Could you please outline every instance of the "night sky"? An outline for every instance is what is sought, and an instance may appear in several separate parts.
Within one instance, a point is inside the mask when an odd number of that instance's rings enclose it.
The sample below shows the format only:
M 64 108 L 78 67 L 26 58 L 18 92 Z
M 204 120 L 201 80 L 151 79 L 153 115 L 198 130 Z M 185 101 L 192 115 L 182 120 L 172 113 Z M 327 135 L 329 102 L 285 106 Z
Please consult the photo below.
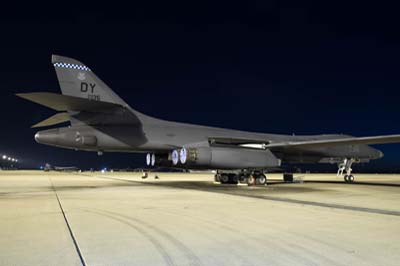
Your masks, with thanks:
M 66 7 L 57 2 L 52 6 L 7 7 L 0 10 L 1 50 L 0 76 L 2 81 L 0 112 L 2 127 L 0 133 L 0 152 L 21 158 L 23 167 L 37 167 L 47 162 L 57 165 L 73 165 L 83 167 L 131 167 L 144 166 L 144 155 L 108 153 L 99 158 L 96 153 L 80 152 L 54 148 L 38 144 L 33 139 L 36 130 L 29 127 L 51 115 L 53 111 L 16 97 L 14 93 L 39 91 L 60 92 L 54 69 L 50 61 L 52 53 L 76 58 L 86 64 L 119 95 L 134 108 L 149 115 L 170 120 L 260 132 L 291 134 L 345 133 L 360 136 L 400 133 L 400 18 L 397 7 L 382 2 L 316 1 L 257 1 L 223 2 L 187 1 L 175 4 L 168 1 L 144 1 L 127 6 L 102 6 L 92 7 L 72 2 Z M 364 166 L 364 170 L 400 171 L 400 144 L 376 146 L 386 153 L 383 159 Z

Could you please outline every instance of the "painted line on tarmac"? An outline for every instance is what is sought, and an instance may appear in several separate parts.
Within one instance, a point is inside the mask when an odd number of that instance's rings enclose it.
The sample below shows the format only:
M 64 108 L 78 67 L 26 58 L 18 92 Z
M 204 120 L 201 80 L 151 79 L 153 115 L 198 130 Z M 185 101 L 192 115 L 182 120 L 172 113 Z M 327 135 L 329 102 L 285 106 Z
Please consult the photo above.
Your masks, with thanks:
M 389 210 L 372 208 L 353 206 L 331 203 L 327 203 L 312 201 L 300 200 L 270 196 L 250 194 L 252 192 L 246 193 L 240 193 L 237 189 L 230 191 L 223 191 L 218 189 L 214 190 L 207 189 L 203 187 L 190 185 L 192 186 L 163 183 L 155 183 L 145 182 L 128 179 L 118 178 L 105 176 L 83 175 L 85 176 L 97 178 L 101 178 L 133 183 L 138 184 L 168 188 L 175 188 L 193 190 L 214 193 L 251 198 L 261 199 L 279 202 L 320 207 L 329 208 L 352 211 L 363 212 L 367 213 L 388 215 L 395 216 L 400 216 L 400 211 Z
M 49 177 L 50 182 L 53 190 L 55 194 L 57 200 L 61 211 L 65 222 L 67 226 L 69 232 L 74 245 L 77 252 L 80 260 L 83 266 L 85 266 L 87 265 L 84 258 L 82 253 L 80 249 L 76 239 L 74 235 L 68 220 L 65 213 L 62 205 L 55 187 L 51 179 L 51 177 Z

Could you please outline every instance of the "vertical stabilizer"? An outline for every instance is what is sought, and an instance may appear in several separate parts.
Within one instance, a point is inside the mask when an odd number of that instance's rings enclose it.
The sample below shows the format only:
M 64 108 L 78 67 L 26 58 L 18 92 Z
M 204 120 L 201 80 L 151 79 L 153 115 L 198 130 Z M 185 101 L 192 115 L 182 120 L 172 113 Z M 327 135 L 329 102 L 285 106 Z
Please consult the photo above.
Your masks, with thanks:
M 116 94 L 101 80 L 97 77 L 91 69 L 75 59 L 56 55 L 52 55 L 52 62 L 55 68 L 62 94 L 77 97 L 98 101 L 114 103 L 126 106 L 126 103 Z

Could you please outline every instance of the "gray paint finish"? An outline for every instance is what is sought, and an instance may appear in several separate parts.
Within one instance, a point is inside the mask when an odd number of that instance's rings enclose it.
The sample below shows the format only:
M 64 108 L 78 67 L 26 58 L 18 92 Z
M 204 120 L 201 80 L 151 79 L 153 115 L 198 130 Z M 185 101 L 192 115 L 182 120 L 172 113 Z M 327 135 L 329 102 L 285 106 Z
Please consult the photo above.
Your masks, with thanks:
M 381 158 L 383 153 L 367 145 L 372 144 L 400 142 L 400 135 L 381 136 L 362 138 L 358 138 L 346 135 L 319 135 L 299 136 L 257 133 L 167 121 L 151 117 L 141 113 L 132 108 L 116 94 L 86 66 L 77 60 L 60 56 L 52 56 L 52 62 L 55 67 L 63 95 L 44 93 L 17 94 L 21 97 L 57 110 L 67 111 L 70 117 L 71 126 L 40 131 L 34 136 L 37 142 L 58 147 L 89 151 L 155 153 L 169 158 L 173 149 L 190 148 L 197 153 L 193 162 L 181 167 L 201 167 L 219 169 L 265 168 L 279 166 L 281 162 L 286 163 L 295 163 L 340 162 L 347 158 L 365 161 Z M 194 161 L 206 157 L 210 152 L 208 164 Z

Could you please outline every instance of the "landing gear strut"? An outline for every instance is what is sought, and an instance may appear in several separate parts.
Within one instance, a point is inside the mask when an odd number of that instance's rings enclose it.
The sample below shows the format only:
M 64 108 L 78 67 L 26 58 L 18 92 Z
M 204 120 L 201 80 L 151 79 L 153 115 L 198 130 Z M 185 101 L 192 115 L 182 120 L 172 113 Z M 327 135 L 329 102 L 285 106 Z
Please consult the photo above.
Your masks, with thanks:
M 339 164 L 339 168 L 337 174 L 337 176 L 342 176 L 344 171 L 346 171 L 346 173 L 344 176 L 344 181 L 347 183 L 353 183 L 355 179 L 353 175 L 351 174 L 352 170 L 351 166 L 355 160 L 353 159 L 344 159 L 343 163 Z

